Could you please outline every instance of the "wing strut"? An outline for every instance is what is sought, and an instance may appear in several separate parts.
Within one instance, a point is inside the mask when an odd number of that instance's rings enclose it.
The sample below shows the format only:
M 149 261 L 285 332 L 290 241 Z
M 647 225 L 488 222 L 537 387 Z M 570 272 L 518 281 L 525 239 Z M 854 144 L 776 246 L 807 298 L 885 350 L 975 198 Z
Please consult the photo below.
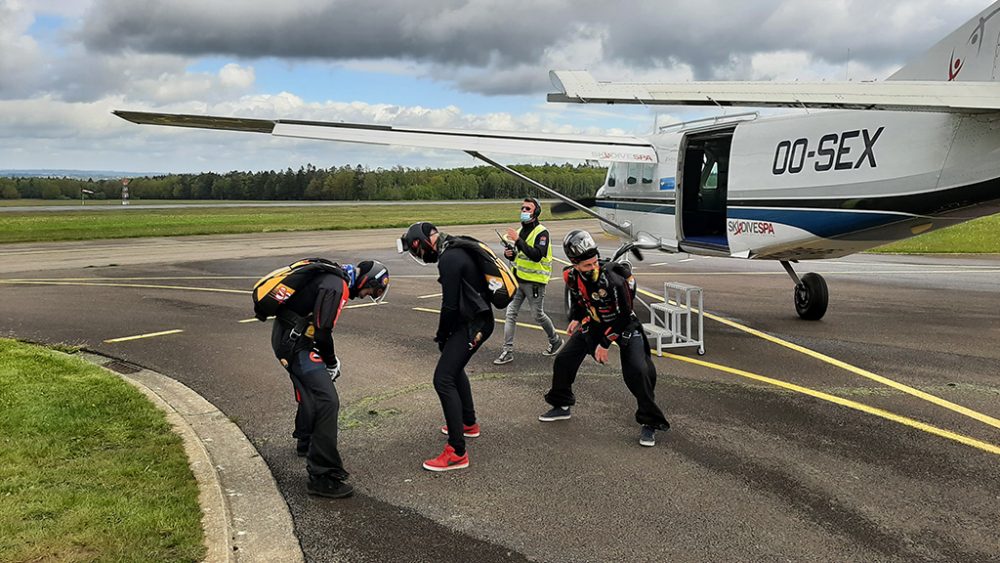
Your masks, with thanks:
M 631 223 L 627 222 L 623 224 L 619 224 L 604 217 L 593 210 L 583 205 L 569 197 L 536 181 L 529 177 L 507 166 L 492 160 L 478 152 L 474 151 L 464 151 L 472 156 L 485 162 L 560 200 L 577 209 L 605 223 L 619 231 L 631 239 L 635 238 L 632 232 Z

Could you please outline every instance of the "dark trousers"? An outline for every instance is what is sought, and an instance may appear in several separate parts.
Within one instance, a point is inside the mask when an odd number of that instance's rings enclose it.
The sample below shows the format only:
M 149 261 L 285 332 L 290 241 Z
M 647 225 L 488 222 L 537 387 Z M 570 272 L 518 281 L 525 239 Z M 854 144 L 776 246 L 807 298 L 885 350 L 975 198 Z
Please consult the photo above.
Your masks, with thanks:
M 337 445 L 338 436 L 339 396 L 322 360 L 316 353 L 305 350 L 295 353 L 289 362 L 288 369 L 295 391 L 298 405 L 293 436 L 310 444 L 306 460 L 308 473 L 312 476 L 325 476 L 340 480 L 346 479 L 350 474 L 344 469 Z
M 474 354 L 491 335 L 494 327 L 492 315 L 488 320 L 477 324 L 477 331 L 482 333 L 480 340 L 473 346 L 468 325 L 462 324 L 445 342 L 434 373 L 433 384 L 441 403 L 449 433 L 448 442 L 455 450 L 458 455 L 463 455 L 467 449 L 462 425 L 473 425 L 476 421 L 476 416 L 469 379 L 464 369 Z
M 623 377 L 627 387 L 637 401 L 635 419 L 639 424 L 652 426 L 657 429 L 664 430 L 669 428 L 669 424 L 655 401 L 654 391 L 657 375 L 652 361 L 648 343 L 641 328 L 625 330 L 618 340 Z M 593 354 L 600 341 L 603 328 L 599 326 L 590 326 L 587 331 L 577 330 L 554 358 L 552 387 L 545 397 L 545 401 L 554 407 L 571 406 L 575 404 L 575 397 L 572 390 L 580 365 L 587 356 Z

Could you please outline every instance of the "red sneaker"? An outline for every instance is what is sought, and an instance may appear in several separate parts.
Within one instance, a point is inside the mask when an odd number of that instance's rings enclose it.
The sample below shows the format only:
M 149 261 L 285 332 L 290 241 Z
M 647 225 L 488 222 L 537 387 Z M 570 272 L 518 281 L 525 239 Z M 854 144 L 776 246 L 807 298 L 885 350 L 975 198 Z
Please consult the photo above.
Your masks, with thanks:
M 469 438 L 475 438 L 480 436 L 480 427 L 478 423 L 474 423 L 473 425 L 463 425 L 463 433 L 464 437 Z M 448 434 L 448 426 L 441 426 L 441 432 L 446 435 Z
M 449 444 L 445 446 L 441 455 L 435 458 L 427 460 L 423 463 L 423 468 L 432 471 L 439 472 L 467 468 L 469 464 L 468 452 L 461 456 L 456 455 L 454 448 Z

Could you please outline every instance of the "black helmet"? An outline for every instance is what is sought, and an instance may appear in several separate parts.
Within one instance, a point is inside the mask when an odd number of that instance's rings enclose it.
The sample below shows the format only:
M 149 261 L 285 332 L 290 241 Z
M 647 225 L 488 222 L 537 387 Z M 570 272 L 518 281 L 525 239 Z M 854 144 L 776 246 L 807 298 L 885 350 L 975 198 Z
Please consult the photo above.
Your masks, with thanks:
M 436 226 L 428 222 L 419 222 L 412 224 L 397 242 L 397 249 L 399 253 L 409 252 L 412 258 L 419 263 L 424 265 L 437 262 L 439 254 L 437 250 L 430 240 L 431 235 L 437 232 Z
M 383 299 L 388 289 L 389 279 L 389 275 L 387 267 L 379 261 L 372 261 L 368 260 L 357 263 L 355 274 L 355 281 L 351 291 L 351 297 L 356 297 L 361 290 L 368 289 L 372 289 L 371 300 L 376 303 L 380 303 Z
M 588 231 L 578 230 L 573 230 L 567 234 L 563 242 L 563 247 L 567 257 L 572 263 L 579 263 L 599 255 L 598 246 Z

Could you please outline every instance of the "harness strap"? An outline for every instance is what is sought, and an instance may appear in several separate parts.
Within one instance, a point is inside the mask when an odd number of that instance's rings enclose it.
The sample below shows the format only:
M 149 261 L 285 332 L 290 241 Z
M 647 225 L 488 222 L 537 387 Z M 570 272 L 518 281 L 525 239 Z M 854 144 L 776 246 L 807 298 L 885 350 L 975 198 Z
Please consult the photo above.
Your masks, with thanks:
M 292 325 L 289 337 L 292 341 L 296 341 L 304 334 L 312 319 L 312 314 L 305 316 L 301 316 L 288 309 L 280 308 L 275 317 Z

